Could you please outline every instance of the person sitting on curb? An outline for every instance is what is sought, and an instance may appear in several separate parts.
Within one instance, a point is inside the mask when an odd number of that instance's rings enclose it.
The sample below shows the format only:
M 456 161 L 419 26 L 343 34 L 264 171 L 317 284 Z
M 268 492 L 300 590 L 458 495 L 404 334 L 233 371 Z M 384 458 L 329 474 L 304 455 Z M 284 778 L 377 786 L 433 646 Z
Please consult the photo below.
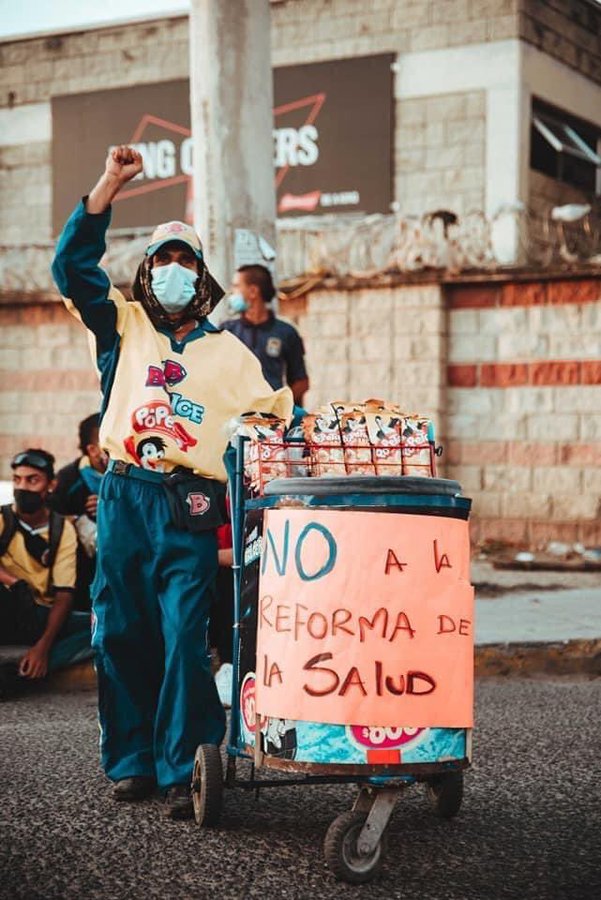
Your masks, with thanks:
M 51 668 L 67 662 L 55 653 L 57 640 L 76 630 L 81 632 L 84 644 L 90 645 L 89 616 L 83 616 L 86 623 L 69 621 L 76 576 L 76 533 L 71 523 L 49 509 L 48 498 L 54 483 L 54 456 L 41 449 L 32 448 L 17 454 L 12 461 L 14 496 L 14 505 L 1 507 L 0 528 L 0 644 L 29 646 L 18 664 L 18 674 L 28 679 L 42 679 Z
M 74 523 L 78 538 L 77 559 L 77 579 L 74 600 L 74 608 L 80 610 L 91 610 L 90 588 L 95 574 L 96 550 L 96 516 L 99 492 L 102 479 L 107 467 L 108 457 L 100 447 L 99 440 L 100 414 L 94 413 L 79 423 L 79 445 L 82 455 L 58 471 L 55 487 L 49 500 L 51 508 L 64 516 L 76 517 Z

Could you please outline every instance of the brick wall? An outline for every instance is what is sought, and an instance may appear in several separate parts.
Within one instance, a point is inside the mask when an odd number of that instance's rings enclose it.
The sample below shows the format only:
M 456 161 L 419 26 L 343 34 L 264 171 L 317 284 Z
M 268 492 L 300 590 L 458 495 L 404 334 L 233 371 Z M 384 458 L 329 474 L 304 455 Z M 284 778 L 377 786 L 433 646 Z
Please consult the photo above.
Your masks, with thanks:
M 601 56 L 600 51 L 601 29 L 601 8 L 592 0 L 520 0 L 519 25 L 520 37 L 589 78 L 601 84 Z
M 601 540 L 601 415 L 601 283 L 600 279 L 460 287 L 448 291 L 449 322 L 447 452 L 448 472 L 476 496 L 474 536 L 478 539 L 495 538 L 535 546 L 553 539 L 598 544 Z
M 316 290 L 300 301 L 282 301 L 281 313 L 296 323 L 304 336 L 312 388 L 306 398 L 307 406 L 314 407 L 334 399 L 364 400 L 373 397 L 394 399 L 406 407 L 415 408 L 434 417 L 440 430 L 443 418 L 446 342 L 443 292 L 437 283 L 384 289 Z
M 312 386 L 307 403 L 312 407 L 331 399 L 393 398 L 408 410 L 431 415 L 445 448 L 444 473 L 459 480 L 474 500 L 473 536 L 477 540 L 502 539 L 526 546 L 541 545 L 552 539 L 600 544 L 601 462 L 601 278 L 475 285 L 400 284 L 377 288 L 328 286 L 282 304 L 282 313 L 296 322 L 304 337 Z M 57 303 L 0 307 L 0 477 L 8 477 L 10 455 L 27 445 L 45 445 L 63 465 L 76 455 L 77 422 L 99 408 L 99 394 L 83 328 Z
M 485 172 L 485 91 L 475 91 L 436 97 L 415 98 L 399 101 L 397 108 L 397 123 L 395 147 L 396 197 L 403 214 L 419 214 L 426 210 L 449 209 L 461 215 L 471 210 L 484 208 Z
M 516 37 L 518 32 L 517 0 L 372 0 L 367 11 L 363 0 L 293 0 L 272 7 L 272 41 L 274 66 L 384 52 L 404 53 Z M 188 77 L 188 19 L 183 17 L 0 44 L 0 108 L 15 108 L 29 104 L 48 104 L 52 96 L 184 78 Z M 441 206 L 461 212 L 474 205 L 482 205 L 484 152 L 484 98 L 480 92 L 397 102 L 395 143 L 398 173 L 394 195 L 404 210 L 420 212 Z M 0 188 L 4 197 L 0 210 L 0 243 L 16 244 L 51 240 L 51 195 L 50 142 L 34 140 L 30 143 L 0 147 Z
M 60 466 L 77 456 L 77 426 L 79 421 L 99 409 L 100 399 L 97 376 L 92 366 L 85 331 L 59 303 L 46 302 L 36 305 L 0 306 L 0 479 L 10 478 L 9 462 L 15 452 L 29 446 L 41 446 L 54 453 Z
M 385 289 L 315 290 L 304 299 L 283 302 L 282 313 L 295 320 L 305 337 L 312 388 L 309 398 L 311 406 L 333 399 L 361 400 L 373 395 L 393 399 L 407 409 L 431 415 L 445 448 L 443 473 L 459 480 L 474 501 L 473 538 L 503 540 L 525 546 L 542 546 L 552 539 L 601 543 L 601 387 L 601 279 L 452 286 L 428 285 L 399 285 Z

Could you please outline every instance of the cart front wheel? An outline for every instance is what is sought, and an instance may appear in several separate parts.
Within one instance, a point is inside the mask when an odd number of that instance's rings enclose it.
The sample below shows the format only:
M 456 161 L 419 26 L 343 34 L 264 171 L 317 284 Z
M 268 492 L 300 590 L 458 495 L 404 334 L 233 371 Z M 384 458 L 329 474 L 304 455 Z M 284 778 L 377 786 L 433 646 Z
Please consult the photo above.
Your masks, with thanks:
M 199 826 L 208 827 L 216 826 L 219 822 L 222 808 L 223 784 L 223 775 L 220 751 L 216 745 L 199 745 L 196 751 L 194 763 L 192 785 L 192 793 L 195 817 L 196 822 Z
M 349 810 L 336 818 L 331 824 L 327 832 L 324 843 L 324 852 L 327 864 L 337 879 L 354 884 L 364 883 L 372 879 L 380 869 L 383 861 L 386 845 L 386 836 L 384 832 L 373 851 L 367 855 L 360 854 L 357 845 L 359 836 L 368 815 L 367 811 Z
M 427 792 L 434 811 L 440 818 L 450 819 L 458 813 L 461 806 L 463 794 L 463 770 L 449 772 L 433 777 L 427 784 Z

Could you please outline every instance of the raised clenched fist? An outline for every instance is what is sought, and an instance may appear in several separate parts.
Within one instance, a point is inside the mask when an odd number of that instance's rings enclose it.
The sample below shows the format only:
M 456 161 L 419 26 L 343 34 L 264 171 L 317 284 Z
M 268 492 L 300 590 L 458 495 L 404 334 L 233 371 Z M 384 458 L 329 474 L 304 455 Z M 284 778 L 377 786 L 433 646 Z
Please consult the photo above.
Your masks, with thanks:
M 130 180 L 140 173 L 143 169 L 143 162 L 141 154 L 136 150 L 126 145 L 119 145 L 110 151 L 106 161 L 105 170 L 106 175 L 115 178 L 124 183 Z

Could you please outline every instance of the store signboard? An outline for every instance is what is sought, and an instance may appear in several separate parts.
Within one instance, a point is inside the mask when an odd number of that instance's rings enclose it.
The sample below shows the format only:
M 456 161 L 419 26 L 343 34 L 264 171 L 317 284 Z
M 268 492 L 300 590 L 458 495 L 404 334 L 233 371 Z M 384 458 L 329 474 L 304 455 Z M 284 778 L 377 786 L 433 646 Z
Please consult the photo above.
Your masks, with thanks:
M 392 55 L 375 56 L 274 69 L 274 161 L 278 216 L 389 212 L 392 198 Z M 182 80 L 52 98 L 53 143 L 53 228 L 58 233 L 78 197 L 90 189 L 103 168 L 108 149 L 120 143 L 134 144 L 144 156 L 144 172 L 118 195 L 113 209 L 112 228 L 145 228 L 169 219 L 192 219 L 193 144 L 191 134 L 188 81 Z

